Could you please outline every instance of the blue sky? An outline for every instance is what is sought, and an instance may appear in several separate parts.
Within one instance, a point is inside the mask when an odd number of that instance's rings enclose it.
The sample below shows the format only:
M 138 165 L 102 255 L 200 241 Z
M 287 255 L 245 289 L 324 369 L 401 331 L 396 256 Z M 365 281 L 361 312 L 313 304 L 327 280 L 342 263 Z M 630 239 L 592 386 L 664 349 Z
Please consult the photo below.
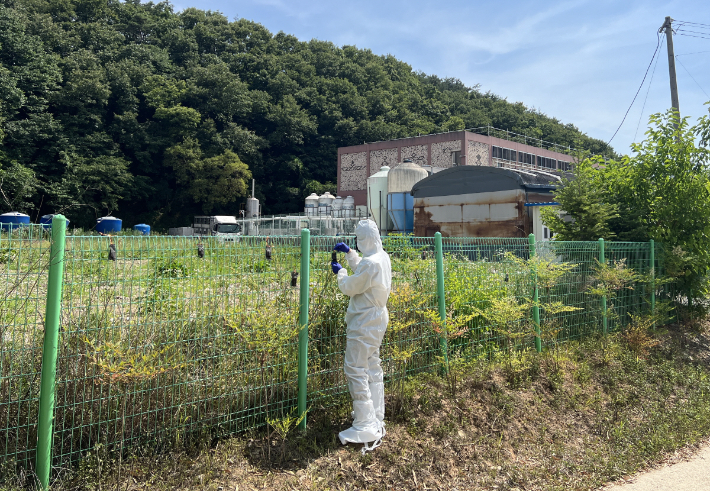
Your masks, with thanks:
M 245 18 L 261 23 L 273 33 L 283 31 L 305 41 L 315 38 L 372 50 L 376 54 L 390 54 L 409 64 L 416 70 L 442 77 L 455 77 L 470 85 L 480 84 L 481 90 L 494 92 L 512 102 L 519 101 L 565 123 L 572 123 L 590 136 L 607 141 L 613 135 L 639 86 L 657 43 L 657 31 L 668 14 L 675 20 L 710 24 L 710 10 L 706 0 L 665 1 L 607 0 L 546 2 L 534 1 L 452 1 L 440 2 L 371 0 L 327 2 L 299 0 L 252 0 L 245 2 L 218 0 L 175 0 L 176 11 L 190 6 L 223 12 L 229 19 Z M 694 28 L 686 24 L 683 29 L 703 32 L 707 39 L 678 35 L 674 37 L 681 114 L 694 120 L 707 113 L 710 90 L 710 28 Z M 651 67 L 646 81 L 623 126 L 611 143 L 619 153 L 628 153 L 630 142 L 642 140 L 649 114 L 664 111 L 671 105 L 665 39 L 661 36 L 660 57 L 655 67 Z

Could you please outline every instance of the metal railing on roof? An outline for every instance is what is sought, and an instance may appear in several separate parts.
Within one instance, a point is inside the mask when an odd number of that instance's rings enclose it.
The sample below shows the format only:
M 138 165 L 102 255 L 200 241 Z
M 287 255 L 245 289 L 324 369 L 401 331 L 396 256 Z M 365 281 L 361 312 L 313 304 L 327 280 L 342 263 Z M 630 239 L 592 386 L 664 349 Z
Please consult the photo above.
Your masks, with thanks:
M 471 128 L 466 128 L 462 130 L 455 130 L 447 132 L 431 133 L 422 135 L 410 136 L 386 140 L 363 142 L 363 144 L 380 143 L 384 141 L 396 141 L 427 136 L 433 136 L 464 131 L 498 138 L 535 147 L 570 155 L 575 151 L 575 148 L 558 144 L 541 139 L 507 130 L 501 129 L 488 125 L 484 126 Z

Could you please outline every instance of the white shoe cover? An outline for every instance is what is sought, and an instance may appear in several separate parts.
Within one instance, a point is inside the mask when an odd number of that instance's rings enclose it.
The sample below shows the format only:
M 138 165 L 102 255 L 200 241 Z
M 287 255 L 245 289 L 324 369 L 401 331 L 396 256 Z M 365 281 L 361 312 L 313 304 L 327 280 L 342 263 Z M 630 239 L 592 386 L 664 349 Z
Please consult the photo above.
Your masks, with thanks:
M 353 443 L 366 443 L 375 442 L 383 437 L 383 425 L 376 419 L 374 408 L 372 401 L 353 401 L 353 404 L 355 416 L 352 427 L 339 433 L 339 438 L 342 444 Z

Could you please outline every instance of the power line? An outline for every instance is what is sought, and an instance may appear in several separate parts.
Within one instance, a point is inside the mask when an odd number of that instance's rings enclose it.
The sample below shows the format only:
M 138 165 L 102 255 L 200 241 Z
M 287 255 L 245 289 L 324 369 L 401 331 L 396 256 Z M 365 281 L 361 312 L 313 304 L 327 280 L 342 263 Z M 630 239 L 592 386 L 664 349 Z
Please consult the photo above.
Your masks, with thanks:
M 678 32 L 677 34 L 682 36 L 698 38 L 710 40 L 710 37 L 700 36 L 690 34 L 686 34 L 682 32 Z
M 706 50 L 706 51 L 693 52 L 689 53 L 685 53 L 676 55 L 676 57 L 681 56 L 691 55 L 695 54 L 710 53 L 710 50 Z
M 657 33 L 657 45 L 655 49 L 651 60 L 647 68 L 641 83 L 634 97 L 623 118 L 620 124 L 609 141 L 606 143 L 609 145 L 616 135 L 623 124 L 641 89 L 644 83 L 647 76 L 648 72 L 652 65 L 658 51 L 660 44 L 660 35 L 661 34 Z
M 676 20 L 676 22 L 680 23 L 680 26 L 687 24 L 689 25 L 696 26 L 699 28 L 703 28 L 710 29 L 710 24 L 706 24 L 689 21 L 684 21 Z
M 650 90 L 655 74 L 656 69 L 660 55 L 656 60 L 652 74 L 644 101 L 639 119 L 633 141 L 637 141 L 636 140 L 637 135 L 643 115 Z
M 703 35 L 707 36 L 710 35 L 710 32 L 698 31 L 691 30 L 689 29 L 678 28 L 674 31 L 677 33 L 683 32 L 687 32 L 697 34 Z
M 700 85 L 685 66 L 680 60 L 677 60 L 686 71 L 691 78 L 706 96 L 710 101 L 710 96 Z

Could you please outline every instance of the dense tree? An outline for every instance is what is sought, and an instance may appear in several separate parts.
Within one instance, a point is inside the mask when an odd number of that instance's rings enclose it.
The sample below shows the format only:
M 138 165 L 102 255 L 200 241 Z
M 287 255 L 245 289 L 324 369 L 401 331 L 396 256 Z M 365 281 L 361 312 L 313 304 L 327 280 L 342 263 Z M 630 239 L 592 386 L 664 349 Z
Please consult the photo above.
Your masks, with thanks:
M 676 111 L 670 110 L 664 114 L 655 114 L 650 117 L 650 127 L 643 142 L 632 145 L 633 155 L 616 160 L 589 159 L 578 165 L 575 171 L 576 180 L 566 180 L 555 195 L 567 215 L 560 218 L 548 211 L 545 216 L 546 222 L 564 240 L 594 240 L 600 237 L 628 241 L 646 241 L 653 239 L 662 245 L 667 258 L 666 273 L 677 276 L 676 285 L 688 295 L 701 296 L 710 291 L 707 274 L 710 269 L 710 120 L 706 115 L 694 125 L 690 125 L 687 118 L 680 120 Z
M 578 141 L 591 152 L 613 153 L 607 145 L 536 111 L 450 79 L 414 72 L 409 65 L 391 56 L 376 56 L 369 50 L 314 40 L 303 42 L 283 32 L 274 35 L 258 23 L 242 19 L 230 22 L 220 13 L 190 8 L 176 14 L 169 2 L 143 3 L 139 0 L 0 0 L 0 168 L 6 177 L 3 191 L 19 194 L 6 200 L 3 207 L 42 213 L 63 210 L 75 224 L 91 225 L 98 214 L 115 213 L 129 222 L 145 221 L 157 227 L 188 224 L 193 213 L 237 213 L 248 191 L 251 176 L 258 180 L 257 193 L 265 212 L 296 212 L 308 191 L 334 189 L 338 146 L 488 125 L 534 136 L 566 146 Z

